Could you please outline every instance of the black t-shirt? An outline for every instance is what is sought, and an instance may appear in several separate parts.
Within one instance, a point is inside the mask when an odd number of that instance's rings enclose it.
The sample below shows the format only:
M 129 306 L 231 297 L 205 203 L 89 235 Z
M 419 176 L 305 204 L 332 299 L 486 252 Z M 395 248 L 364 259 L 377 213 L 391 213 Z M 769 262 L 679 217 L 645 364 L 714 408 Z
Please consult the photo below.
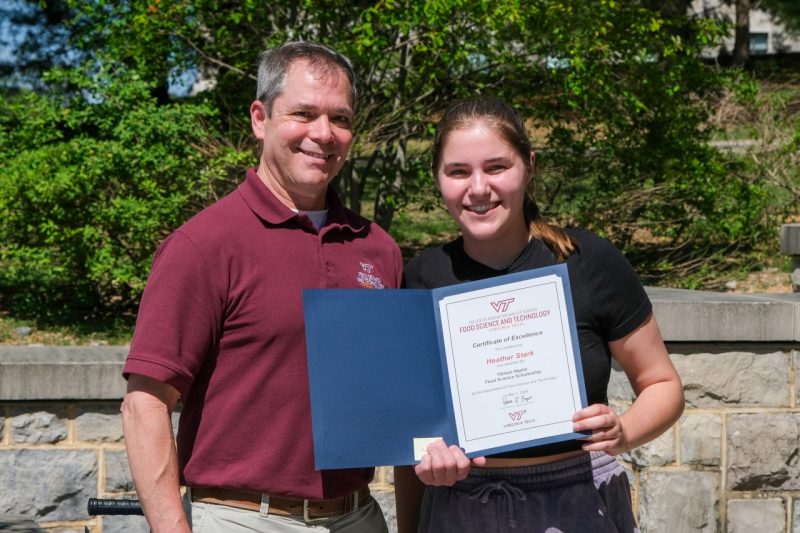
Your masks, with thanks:
M 652 306 L 637 275 L 625 257 L 608 241 L 586 230 L 568 229 L 568 233 L 576 239 L 579 248 L 566 259 L 569 275 L 588 403 L 608 403 L 607 390 L 611 367 L 611 356 L 607 342 L 622 338 L 640 326 L 652 311 Z M 442 246 L 428 249 L 409 262 L 405 269 L 405 286 L 409 288 L 436 288 L 557 264 L 556 257 L 542 241 L 533 238 L 518 257 L 505 269 L 497 270 L 475 261 L 464 252 L 463 239 L 459 238 Z M 548 455 L 580 449 L 581 442 L 573 440 L 499 454 L 492 457 L 532 457 Z

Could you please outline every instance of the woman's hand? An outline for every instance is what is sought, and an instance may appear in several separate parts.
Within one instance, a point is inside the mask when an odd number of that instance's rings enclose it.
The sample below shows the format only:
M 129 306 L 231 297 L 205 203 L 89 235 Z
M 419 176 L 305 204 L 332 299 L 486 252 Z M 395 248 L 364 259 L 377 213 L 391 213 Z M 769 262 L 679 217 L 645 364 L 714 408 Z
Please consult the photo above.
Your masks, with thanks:
M 481 457 L 471 460 L 467 458 L 461 448 L 455 445 L 447 446 L 443 440 L 438 440 L 428 445 L 427 452 L 422 458 L 419 464 L 414 467 L 415 472 L 422 483 L 433 486 L 451 486 L 457 482 L 466 478 L 472 466 L 485 466 L 486 458 Z
M 603 451 L 610 455 L 618 455 L 628 450 L 629 443 L 626 438 L 620 418 L 613 409 L 606 405 L 600 404 L 594 404 L 577 412 L 573 416 L 573 430 L 577 432 L 582 431 L 591 431 L 592 435 L 581 440 L 585 441 L 582 447 L 585 451 Z

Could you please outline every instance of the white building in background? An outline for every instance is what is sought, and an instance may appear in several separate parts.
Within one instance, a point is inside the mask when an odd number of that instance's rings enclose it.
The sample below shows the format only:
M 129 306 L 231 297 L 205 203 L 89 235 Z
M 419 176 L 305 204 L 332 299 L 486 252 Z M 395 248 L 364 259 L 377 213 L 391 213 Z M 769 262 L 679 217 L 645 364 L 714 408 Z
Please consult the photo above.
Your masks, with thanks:
M 759 9 L 751 9 L 749 18 L 750 50 L 750 55 L 762 55 L 782 53 L 800 52 L 800 36 L 787 33 L 783 25 L 774 21 L 768 13 Z M 726 5 L 720 0 L 693 0 L 691 8 L 693 15 L 715 18 L 723 18 L 732 22 L 736 20 L 736 10 L 735 5 Z M 723 45 L 728 52 L 732 52 L 734 45 L 734 35 L 732 30 L 730 37 L 724 40 Z

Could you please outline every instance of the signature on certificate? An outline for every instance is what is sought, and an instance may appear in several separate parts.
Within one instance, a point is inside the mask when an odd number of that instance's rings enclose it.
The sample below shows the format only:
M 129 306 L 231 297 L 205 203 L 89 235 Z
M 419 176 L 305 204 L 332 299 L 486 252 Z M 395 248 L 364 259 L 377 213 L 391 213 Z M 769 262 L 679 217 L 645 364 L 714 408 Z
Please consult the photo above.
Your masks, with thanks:
M 533 396 L 526 390 L 503 394 L 502 397 L 502 407 L 506 408 L 509 407 L 517 407 L 533 403 Z

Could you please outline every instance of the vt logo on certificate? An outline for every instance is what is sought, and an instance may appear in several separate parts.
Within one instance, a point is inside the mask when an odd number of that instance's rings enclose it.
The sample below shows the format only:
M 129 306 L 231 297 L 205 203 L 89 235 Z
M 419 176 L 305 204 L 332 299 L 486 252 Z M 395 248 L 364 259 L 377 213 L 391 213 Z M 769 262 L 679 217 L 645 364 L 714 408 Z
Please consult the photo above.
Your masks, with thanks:
M 415 445 L 422 450 L 434 436 L 461 446 L 469 457 L 485 455 L 583 437 L 572 431 L 572 414 L 587 405 L 567 268 L 563 264 L 435 289 L 387 289 L 373 292 L 354 289 L 323 289 L 303 290 L 316 469 L 411 464 L 415 462 Z
M 515 299 L 513 298 L 508 299 L 495 301 L 490 303 L 496 312 L 506 312 L 511 303 L 513 303 Z

